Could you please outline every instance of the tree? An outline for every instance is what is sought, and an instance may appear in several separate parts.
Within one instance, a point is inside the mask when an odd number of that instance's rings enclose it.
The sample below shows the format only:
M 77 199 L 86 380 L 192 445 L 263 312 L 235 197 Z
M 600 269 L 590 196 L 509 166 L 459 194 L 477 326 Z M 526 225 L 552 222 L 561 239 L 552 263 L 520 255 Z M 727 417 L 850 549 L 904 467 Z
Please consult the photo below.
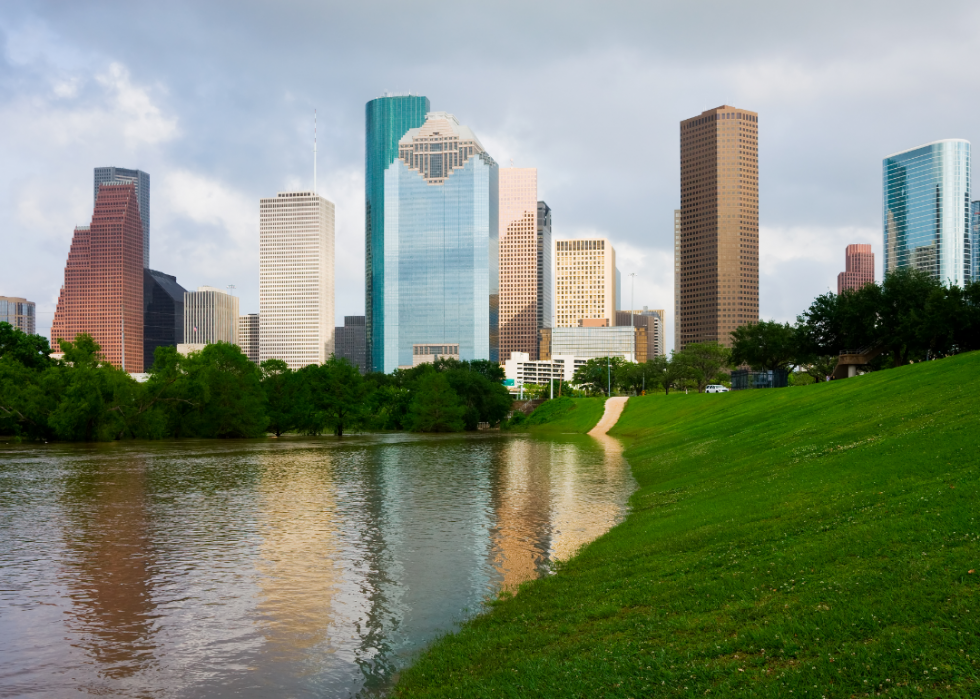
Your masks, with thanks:
M 686 369 L 676 358 L 672 352 L 672 357 L 660 356 L 648 361 L 649 369 L 649 378 L 648 383 L 657 386 L 665 391 L 665 395 L 668 395 L 671 388 L 676 386 L 678 381 L 684 376 Z
M 409 427 L 414 432 L 459 432 L 465 428 L 463 417 L 466 410 L 458 401 L 458 397 L 451 387 L 446 377 L 441 372 L 431 372 L 419 380 L 416 393 L 411 404 L 408 417 Z
M 277 359 L 267 359 L 261 363 L 260 368 L 262 373 L 261 384 L 266 397 L 269 422 L 267 429 L 278 437 L 294 429 L 297 423 L 297 415 L 304 409 L 300 402 L 302 397 L 308 398 L 308 392 L 305 396 L 300 389 L 298 377 L 288 366 L 285 361 Z
M 318 373 L 322 379 L 313 394 L 312 401 L 324 418 L 326 426 L 330 427 L 336 436 L 343 436 L 345 428 L 359 424 L 363 417 L 368 387 L 359 371 L 348 360 L 332 356 L 318 368 Z
M 927 327 L 928 317 L 927 303 L 942 288 L 941 284 L 926 273 L 916 270 L 905 268 L 888 273 L 880 286 L 868 285 L 861 290 L 877 290 L 878 322 L 874 339 L 886 348 L 892 358 L 893 366 L 902 366 L 916 356 L 923 357 L 929 347 L 929 341 L 923 338 L 923 328 Z
M 735 366 L 746 364 L 757 370 L 775 371 L 780 370 L 789 371 L 796 366 L 800 353 L 796 329 L 788 324 L 782 324 L 775 321 L 762 321 L 741 326 L 731 333 L 733 343 L 730 362 Z
M 730 353 L 728 349 L 716 343 L 690 343 L 679 353 L 674 355 L 673 359 L 696 384 L 699 392 L 703 392 L 707 385 L 715 381 L 720 371 L 730 364 Z
M 622 357 L 592 358 L 576 370 L 573 376 L 573 383 L 581 387 L 591 394 L 609 395 L 610 388 L 614 391 L 616 387 L 615 380 L 616 375 L 625 361 Z
M 27 369 L 38 371 L 48 368 L 53 364 L 50 358 L 51 350 L 47 339 L 41 336 L 28 334 L 6 322 L 0 322 L 0 357 L 15 360 Z

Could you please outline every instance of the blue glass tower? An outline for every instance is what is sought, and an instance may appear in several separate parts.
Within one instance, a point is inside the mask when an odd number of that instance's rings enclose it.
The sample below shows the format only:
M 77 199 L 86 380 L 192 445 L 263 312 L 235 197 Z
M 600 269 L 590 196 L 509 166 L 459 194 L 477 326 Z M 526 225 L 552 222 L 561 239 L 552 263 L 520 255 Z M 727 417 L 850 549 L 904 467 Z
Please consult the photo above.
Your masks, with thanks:
M 369 371 L 381 371 L 384 343 L 384 312 L 385 296 L 384 277 L 385 251 L 384 244 L 385 220 L 384 215 L 385 203 L 384 176 L 386 171 L 398 157 L 398 143 L 408 130 L 422 126 L 431 106 L 426 96 L 387 96 L 369 101 L 366 105 L 366 153 L 365 176 L 366 214 L 365 235 L 365 321 L 366 363 Z
M 970 142 L 960 139 L 946 139 L 888 156 L 883 162 L 883 221 L 885 273 L 909 267 L 926 272 L 943 283 L 963 286 L 971 277 L 970 241 Z
M 421 128 L 409 130 L 400 141 L 398 158 L 384 173 L 383 351 L 374 357 L 375 366 L 386 372 L 413 364 L 414 346 L 458 345 L 461 360 L 484 359 L 498 361 L 496 306 L 499 292 L 498 225 L 498 168 L 471 131 L 446 112 L 432 112 Z
M 971 228 L 969 256 L 971 261 L 970 266 L 971 270 L 970 281 L 980 281 L 980 201 L 973 201 L 971 205 Z

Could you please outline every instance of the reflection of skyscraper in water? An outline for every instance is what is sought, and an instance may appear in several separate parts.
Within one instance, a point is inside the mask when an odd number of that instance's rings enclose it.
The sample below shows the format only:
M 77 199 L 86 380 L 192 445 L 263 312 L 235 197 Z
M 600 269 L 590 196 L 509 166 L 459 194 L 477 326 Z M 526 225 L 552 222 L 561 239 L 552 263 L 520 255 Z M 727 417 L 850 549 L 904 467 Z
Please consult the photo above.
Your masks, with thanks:
M 554 472 L 551 459 L 542 458 L 541 449 L 550 449 L 550 444 L 536 443 L 526 439 L 508 441 L 503 444 L 497 459 L 498 471 L 492 495 L 493 507 L 497 522 L 493 533 L 492 564 L 501 576 L 501 587 L 506 590 L 512 590 L 524 582 L 537 577 L 542 566 L 546 563 L 551 540 L 551 492 L 550 481 Z
M 98 693 L 110 686 L 109 682 L 134 677 L 158 664 L 155 657 L 156 607 L 153 597 L 154 563 L 145 488 L 145 468 L 143 463 L 129 461 L 110 466 L 104 464 L 81 466 L 70 475 L 64 496 L 67 525 L 64 530 L 66 570 L 61 574 L 72 606 L 67 623 L 73 646 L 82 648 L 96 666 L 94 675 L 106 681 L 105 686 L 86 686 L 87 692 Z
M 262 633 L 265 639 L 261 663 L 289 664 L 296 676 L 318 670 L 321 666 L 311 654 L 314 649 L 316 656 L 335 651 L 329 629 L 339 621 L 334 604 L 341 577 L 337 537 L 336 487 L 328 454 L 323 450 L 294 450 L 287 455 L 277 451 L 270 452 L 268 466 L 263 472 L 257 487 L 259 497 L 257 527 L 261 540 L 257 566 L 260 598 L 257 610 L 262 620 Z

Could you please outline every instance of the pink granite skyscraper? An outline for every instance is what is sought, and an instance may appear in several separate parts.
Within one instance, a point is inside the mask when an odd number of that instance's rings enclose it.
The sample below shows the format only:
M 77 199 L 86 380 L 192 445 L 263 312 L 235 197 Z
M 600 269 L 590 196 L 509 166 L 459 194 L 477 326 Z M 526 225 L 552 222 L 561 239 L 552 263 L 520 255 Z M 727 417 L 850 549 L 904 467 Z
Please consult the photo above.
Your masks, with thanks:
M 866 284 L 874 282 L 874 256 L 870 244 L 851 244 L 846 247 L 846 270 L 838 275 L 838 295 L 846 289 L 858 289 Z

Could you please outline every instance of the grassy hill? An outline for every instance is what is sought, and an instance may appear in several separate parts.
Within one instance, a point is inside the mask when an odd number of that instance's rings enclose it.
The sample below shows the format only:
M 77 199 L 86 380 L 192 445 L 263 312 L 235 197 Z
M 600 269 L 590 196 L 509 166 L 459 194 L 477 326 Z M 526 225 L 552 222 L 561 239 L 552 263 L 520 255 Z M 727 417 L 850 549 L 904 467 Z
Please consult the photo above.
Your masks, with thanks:
M 586 433 L 594 427 L 602 417 L 605 404 L 605 398 L 574 398 L 562 397 L 547 401 L 541 405 L 529 415 L 527 421 L 519 429 L 537 433 L 548 434 Z
M 975 353 L 846 380 L 804 387 L 709 395 L 650 396 L 631 400 L 614 432 L 633 441 L 626 453 L 639 484 L 628 519 L 563 566 L 558 575 L 531 583 L 438 643 L 401 676 L 396 697 L 638 697 L 661 696 L 814 697 L 977 697 L 980 691 L 980 354 Z

